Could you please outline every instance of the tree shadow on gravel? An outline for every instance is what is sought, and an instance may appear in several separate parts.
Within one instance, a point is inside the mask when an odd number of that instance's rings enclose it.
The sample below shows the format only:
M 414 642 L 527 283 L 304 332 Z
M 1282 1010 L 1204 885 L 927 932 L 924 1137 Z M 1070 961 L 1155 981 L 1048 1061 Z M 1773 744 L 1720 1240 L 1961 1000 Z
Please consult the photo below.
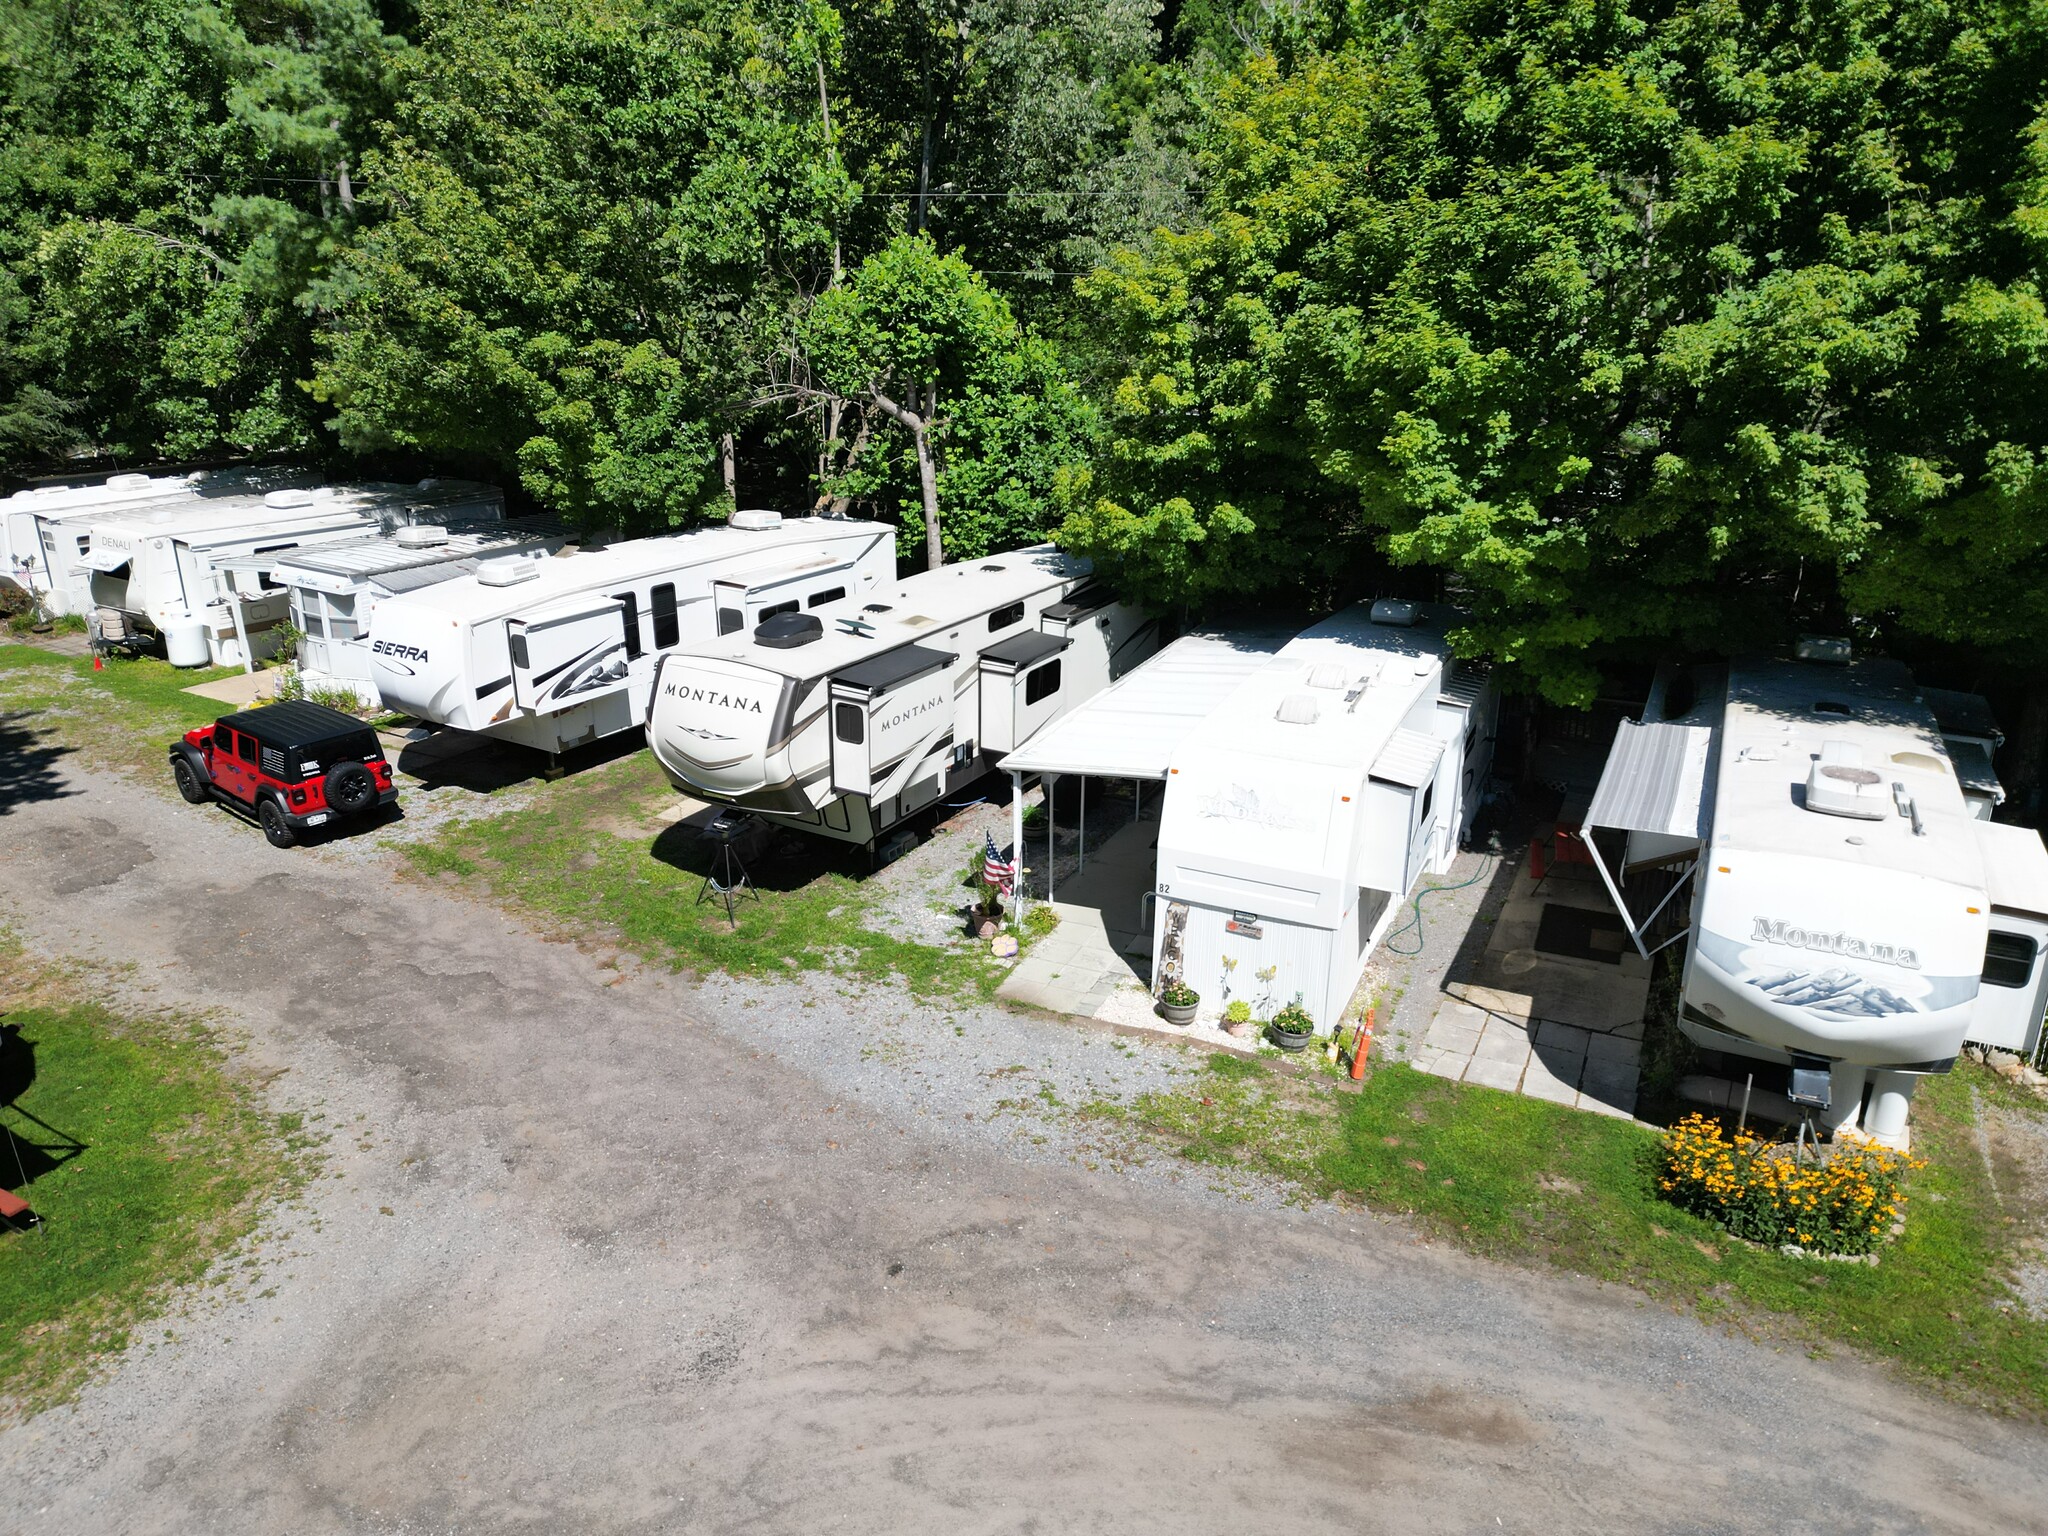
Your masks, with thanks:
M 77 793 L 62 782 L 61 759 L 73 753 L 71 747 L 60 745 L 27 723 L 34 717 L 29 711 L 0 715 L 0 817 L 12 813 L 17 807 L 68 797 Z

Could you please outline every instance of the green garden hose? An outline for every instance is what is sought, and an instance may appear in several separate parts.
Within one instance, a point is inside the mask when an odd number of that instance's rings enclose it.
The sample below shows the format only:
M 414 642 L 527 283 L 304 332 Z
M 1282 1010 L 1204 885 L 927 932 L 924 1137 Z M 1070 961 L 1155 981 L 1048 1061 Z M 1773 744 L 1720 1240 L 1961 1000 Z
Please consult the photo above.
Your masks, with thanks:
M 1393 954 L 1409 957 L 1421 954 L 1424 947 L 1424 937 L 1422 927 L 1422 902 L 1427 896 L 1461 890 L 1489 877 L 1499 861 L 1499 855 L 1488 855 L 1488 861 L 1473 876 L 1454 884 L 1432 886 L 1417 892 L 1412 899 L 1413 913 L 1410 919 L 1388 934 L 1383 941 L 1383 947 Z M 1405 948 L 1395 942 L 1412 929 L 1416 936 L 1414 948 Z

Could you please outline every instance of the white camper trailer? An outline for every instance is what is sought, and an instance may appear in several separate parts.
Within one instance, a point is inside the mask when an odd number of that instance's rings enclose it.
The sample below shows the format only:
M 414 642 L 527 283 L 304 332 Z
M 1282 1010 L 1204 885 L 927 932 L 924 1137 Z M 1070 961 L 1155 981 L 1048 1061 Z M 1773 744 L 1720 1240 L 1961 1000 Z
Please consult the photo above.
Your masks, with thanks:
M 310 688 L 352 691 L 365 706 L 380 703 L 374 678 L 369 636 L 379 606 L 386 600 L 474 574 L 485 559 L 555 553 L 571 543 L 575 534 L 564 524 L 550 517 L 468 523 L 452 518 L 446 522 L 405 526 L 390 533 L 336 543 L 305 546 L 279 554 L 241 556 L 217 562 L 224 579 L 232 583 L 265 578 L 286 591 L 292 624 L 301 634 L 297 659 L 301 680 Z
M 338 542 L 440 516 L 502 517 L 502 495 L 493 487 L 458 481 L 429 481 L 418 484 L 287 490 L 151 506 L 94 522 L 85 561 L 93 622 L 97 633 L 111 642 L 138 645 L 159 641 L 175 665 L 246 664 L 272 647 L 270 632 L 289 613 L 285 589 L 261 566 L 221 579 L 220 562 L 239 556 L 275 556 L 311 544 Z
M 676 648 L 750 628 L 764 616 L 857 599 L 894 576 L 894 529 L 878 523 L 741 510 L 723 527 L 618 543 L 599 551 L 484 559 L 474 574 L 387 599 L 379 605 L 370 641 L 372 679 L 385 704 L 429 722 L 482 733 L 554 754 L 645 723 L 650 679 L 658 660 Z
M 1230 645 L 1226 637 L 1190 637 L 1002 765 L 1014 772 L 1151 777 L 1163 782 L 1152 913 L 1155 987 L 1180 979 L 1200 994 L 1202 1019 L 1220 1016 L 1231 993 L 1272 1009 L 1297 998 L 1323 1031 L 1336 1028 L 1372 949 L 1423 875 L 1447 868 L 1480 802 L 1492 752 L 1497 699 L 1483 668 L 1455 662 L 1444 636 L 1455 609 L 1384 600 L 1348 609 L 1306 630 L 1269 655 L 1261 644 Z M 1202 669 L 1213 669 L 1225 684 L 1204 696 Z M 1198 723 L 1183 716 L 1189 699 L 1204 709 Z M 1107 744 L 1121 741 L 1154 749 L 1136 754 Z
M 29 590 L 55 612 L 83 613 L 89 602 L 85 561 L 95 520 L 146 506 L 174 505 L 287 487 L 304 481 L 302 471 L 266 467 L 186 472 L 159 476 L 137 473 L 119 474 L 88 483 L 36 485 L 0 499 L 0 579 Z
M 2048 996 L 2041 953 L 2048 934 L 2048 852 L 2034 833 L 1978 819 L 1935 717 L 1901 665 L 1871 661 L 1838 666 L 1766 661 L 1702 675 L 1681 710 L 1668 707 L 1673 690 L 1659 686 L 1644 723 L 1623 723 L 1586 817 L 1590 849 L 1639 949 L 1649 955 L 1657 913 L 1625 889 L 1631 875 L 1664 872 L 1663 905 L 1690 889 L 1689 921 L 1664 942 L 1688 941 L 1679 1027 L 1709 1048 L 1793 1067 L 1791 1094 L 1829 1130 L 1855 1129 L 1894 1144 L 1904 1139 L 1910 1097 L 1920 1075 L 1947 1070 L 1968 1038 L 2033 1049 Z
M 1157 625 L 1089 581 L 1089 563 L 1041 546 L 924 573 L 807 613 L 773 617 L 743 634 L 678 650 L 657 671 L 647 737 L 655 756 L 678 789 L 835 840 L 871 847 L 881 834 L 942 796 L 990 771 L 995 759 L 1150 655 L 1157 643 Z

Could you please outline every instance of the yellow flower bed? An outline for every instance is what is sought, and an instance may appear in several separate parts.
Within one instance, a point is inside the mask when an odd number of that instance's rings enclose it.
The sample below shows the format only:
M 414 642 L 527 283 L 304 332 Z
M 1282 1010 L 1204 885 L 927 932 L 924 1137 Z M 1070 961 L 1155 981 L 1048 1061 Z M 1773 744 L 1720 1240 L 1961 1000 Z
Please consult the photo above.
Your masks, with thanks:
M 1721 1223 L 1736 1236 L 1771 1247 L 1788 1245 L 1823 1254 L 1865 1254 L 1877 1249 L 1903 1212 L 1906 1198 L 1899 1186 L 1906 1171 L 1926 1166 L 1900 1153 L 1864 1144 L 1838 1144 L 1825 1150 L 1818 1160 L 1799 1161 L 1791 1147 L 1748 1134 L 1729 1135 L 1715 1119 L 1695 1113 L 1667 1131 L 1659 1163 L 1658 1188 L 1672 1203 Z

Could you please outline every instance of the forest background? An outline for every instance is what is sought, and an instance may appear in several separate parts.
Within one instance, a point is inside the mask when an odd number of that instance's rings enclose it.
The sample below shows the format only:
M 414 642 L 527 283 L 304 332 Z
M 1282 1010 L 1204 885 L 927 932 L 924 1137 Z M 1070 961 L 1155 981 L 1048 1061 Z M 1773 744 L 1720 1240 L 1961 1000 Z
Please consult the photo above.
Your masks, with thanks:
M 1188 613 L 1331 606 L 1361 595 L 1453 596 L 1473 614 L 1458 643 L 1556 705 L 1588 704 L 1618 666 L 1773 646 L 1806 629 L 1848 634 L 2000 700 L 2017 748 L 2007 776 L 2038 787 L 2048 719 L 2048 5 L 1992 0 L 861 0 L 16 0 L 0 13 L 0 462 L 16 479 L 75 466 L 287 456 L 351 471 L 473 473 L 584 526 L 643 533 L 708 520 L 732 505 L 835 506 L 898 522 L 905 560 L 962 559 L 1054 535 L 1144 599 Z

